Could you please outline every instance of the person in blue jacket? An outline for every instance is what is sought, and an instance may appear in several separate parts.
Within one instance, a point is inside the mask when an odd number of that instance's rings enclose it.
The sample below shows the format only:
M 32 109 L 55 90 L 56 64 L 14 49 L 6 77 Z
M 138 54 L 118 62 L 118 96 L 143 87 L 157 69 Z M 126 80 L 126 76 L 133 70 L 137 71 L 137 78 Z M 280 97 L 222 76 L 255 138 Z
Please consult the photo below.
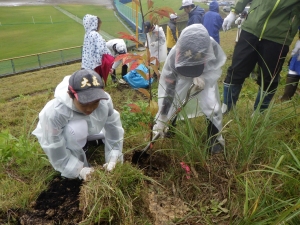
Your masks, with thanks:
M 203 18 L 203 24 L 204 26 L 207 30 L 210 36 L 219 44 L 220 44 L 219 30 L 222 28 L 223 20 L 219 13 L 219 5 L 217 1 L 215 0 L 216 1 L 212 1 L 209 6 L 209 11 L 205 13 L 204 17 Z
M 187 26 L 194 24 L 202 24 L 203 22 L 203 17 L 205 13 L 204 9 L 198 6 L 195 6 L 194 2 L 193 4 L 193 0 L 182 0 L 182 5 L 179 10 L 185 9 L 184 10 L 189 16 L 188 23 L 187 21 Z
M 294 95 L 297 89 L 300 78 L 300 25 L 299 27 L 299 38 L 296 43 L 294 48 L 291 53 L 291 58 L 289 61 L 289 70 L 287 75 L 285 88 L 283 96 L 281 97 L 281 101 L 286 101 L 291 100 L 291 99 Z

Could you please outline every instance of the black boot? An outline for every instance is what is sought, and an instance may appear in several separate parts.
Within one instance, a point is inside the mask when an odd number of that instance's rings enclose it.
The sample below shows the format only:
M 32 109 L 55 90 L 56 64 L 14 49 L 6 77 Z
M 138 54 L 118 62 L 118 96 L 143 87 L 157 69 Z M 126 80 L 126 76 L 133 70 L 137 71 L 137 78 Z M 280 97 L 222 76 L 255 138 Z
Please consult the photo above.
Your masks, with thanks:
M 175 118 L 173 120 L 171 125 L 165 135 L 166 138 L 173 138 L 175 136 L 175 132 L 176 126 L 177 116 L 175 116 Z
M 291 99 L 294 95 L 296 91 L 300 77 L 299 75 L 295 75 L 289 74 L 287 76 L 285 89 L 284 92 L 284 93 L 280 100 L 283 102 L 284 101 L 286 101 L 291 100 Z
M 259 106 L 259 104 L 261 100 L 261 98 L 263 98 L 262 102 L 260 106 L 259 111 L 261 112 L 265 111 L 268 107 L 275 93 L 275 90 L 269 92 L 263 91 L 262 92 L 260 87 L 255 101 L 254 108 L 254 112 Z
M 116 70 L 114 69 L 112 74 L 111 75 L 111 76 L 113 83 L 117 83 L 116 72 Z
M 233 106 L 235 106 L 238 100 L 240 92 L 242 88 L 242 85 L 240 84 L 229 84 L 224 82 L 223 89 L 223 102 L 221 112 L 222 110 L 222 114 L 225 114 L 229 112 Z
M 128 66 L 126 64 L 122 66 L 122 74 L 121 72 L 122 77 L 127 74 L 128 70 Z
M 208 152 L 211 154 L 217 154 L 223 152 L 223 146 L 218 142 L 217 138 L 219 131 L 211 121 L 207 119 L 208 126 L 207 127 L 207 132 L 208 148 Z

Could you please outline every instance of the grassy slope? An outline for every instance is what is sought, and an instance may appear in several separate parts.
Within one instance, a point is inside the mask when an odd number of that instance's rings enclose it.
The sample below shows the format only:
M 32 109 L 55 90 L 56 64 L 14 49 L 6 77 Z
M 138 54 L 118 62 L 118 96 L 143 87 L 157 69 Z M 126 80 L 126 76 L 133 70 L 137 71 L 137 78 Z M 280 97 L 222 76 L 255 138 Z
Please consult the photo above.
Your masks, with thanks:
M 232 114 L 224 117 L 224 125 L 229 121 L 224 130 L 224 135 L 226 142 L 226 171 L 223 171 L 224 167 L 223 163 L 212 164 L 211 160 L 206 161 L 209 169 L 197 166 L 200 158 L 196 158 L 190 163 L 195 166 L 200 178 L 188 181 L 184 180 L 184 172 L 179 168 L 178 160 L 185 159 L 175 157 L 167 163 L 174 169 L 171 173 L 165 172 L 158 180 L 166 190 L 175 190 L 180 197 L 189 205 L 193 206 L 190 217 L 195 213 L 195 217 L 201 216 L 208 218 L 217 218 L 225 224 L 263 224 L 259 218 L 264 216 L 271 219 L 284 209 L 272 210 L 276 203 L 275 198 L 295 197 L 299 183 L 287 179 L 277 174 L 274 179 L 261 171 L 256 172 L 252 169 L 264 169 L 264 165 L 272 167 L 278 163 L 280 156 L 284 156 L 283 166 L 279 170 L 285 170 L 286 165 L 295 167 L 284 144 L 285 142 L 295 153 L 299 160 L 299 120 L 296 116 L 298 110 L 299 96 L 295 96 L 293 101 L 284 105 L 279 104 L 278 97 L 282 94 L 284 81 L 283 79 L 274 99 L 275 103 L 272 115 L 256 120 L 250 117 L 255 96 L 258 88 L 253 80 L 247 78 L 238 103 L 238 115 Z M 80 68 L 80 63 L 38 71 L 1 79 L 0 100 L 0 131 L 7 129 L 17 137 L 28 134 L 34 129 L 38 113 L 48 100 L 53 99 L 53 91 L 57 84 L 66 75 L 70 74 Z M 136 91 L 130 89 L 120 90 L 110 82 L 106 90 L 111 94 L 116 108 L 120 111 L 126 102 L 136 102 L 144 98 L 136 97 Z M 222 96 L 222 83 L 227 68 L 230 64 L 234 45 L 236 30 L 220 33 L 221 45 L 228 58 L 223 68 L 223 74 L 219 82 L 219 88 Z M 125 129 L 126 139 L 124 145 L 125 158 L 131 149 L 147 141 L 147 137 L 141 136 L 141 134 L 128 138 L 129 131 Z M 0 188 L 8 196 L 14 196 L 21 191 L 16 188 L 10 190 L 8 184 L 11 179 L 8 170 L 4 167 L 0 169 L 1 185 L 6 184 L 5 188 Z M 20 205 L 27 206 L 37 192 L 27 196 L 28 190 L 26 190 L 26 196 L 23 196 L 22 205 L 17 198 L 12 198 L 10 202 L 5 202 L 7 206 Z M 227 214 L 222 213 L 216 204 L 220 203 L 224 198 L 228 198 L 228 202 L 223 207 L 230 209 L 232 221 L 228 220 Z M 171 149 L 174 143 L 169 143 L 171 146 L 155 145 L 161 152 L 163 148 Z M 96 186 L 100 184 L 96 181 L 87 189 L 97 191 Z M 294 170 L 293 176 L 299 180 L 299 172 Z M 287 71 L 286 64 L 281 75 L 285 77 Z M 204 124 L 200 124 L 198 129 L 205 130 Z M 227 183 L 215 183 L 217 178 Z M 193 151 L 194 146 L 189 146 L 187 152 Z M 209 220 L 200 220 L 206 224 L 210 224 Z M 203 180 L 209 174 L 211 180 Z M 269 211 L 270 202 L 274 204 Z M 202 136 L 199 143 L 203 146 Z M 20 185 L 16 182 L 9 185 Z M 292 118 L 287 118 L 290 112 Z M 31 185 L 36 185 L 34 179 Z M 48 173 L 48 167 L 44 171 Z M 126 171 L 131 170 L 127 166 Z M 41 174 L 35 174 L 38 178 Z M 34 187 L 24 187 L 29 189 Z M 222 214 L 216 216 L 218 212 Z M 29 135 L 30 139 L 34 138 Z

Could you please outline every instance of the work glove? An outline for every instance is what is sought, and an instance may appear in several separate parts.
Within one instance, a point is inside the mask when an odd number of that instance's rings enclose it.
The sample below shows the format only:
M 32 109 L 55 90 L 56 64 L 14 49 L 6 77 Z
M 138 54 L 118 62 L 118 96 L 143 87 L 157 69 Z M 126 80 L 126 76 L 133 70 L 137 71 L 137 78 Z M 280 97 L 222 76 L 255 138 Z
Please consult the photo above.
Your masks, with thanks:
M 159 42 L 153 42 L 149 45 L 152 47 L 156 47 L 158 43 Z
M 292 50 L 291 55 L 294 56 L 295 54 L 299 54 L 300 48 L 300 40 L 298 40 L 295 45 L 294 49 Z
M 198 91 L 202 91 L 205 87 L 205 82 L 203 78 L 202 79 L 200 75 L 199 77 L 197 77 L 193 78 L 193 82 L 195 85 L 195 89 Z
M 90 176 L 87 175 L 90 175 L 93 171 L 94 173 L 94 169 L 89 167 L 83 167 L 80 172 L 79 175 L 80 178 L 84 180 L 88 180 L 86 179 Z
M 231 11 L 224 20 L 222 26 L 223 30 L 226 31 L 230 29 L 231 28 L 231 24 L 235 21 L 236 15 L 235 13 Z
M 236 27 L 241 28 L 242 22 L 243 24 L 243 19 L 241 17 L 237 17 L 239 18 L 235 20 L 235 24 L 239 25 Z
M 156 136 L 157 132 L 159 132 L 161 137 L 163 137 L 167 127 L 167 121 L 168 119 L 166 115 L 160 115 L 156 121 L 156 123 L 153 127 L 153 132 Z
M 111 171 L 115 168 L 116 164 L 116 162 L 108 162 L 110 163 L 105 163 L 103 166 L 106 171 Z

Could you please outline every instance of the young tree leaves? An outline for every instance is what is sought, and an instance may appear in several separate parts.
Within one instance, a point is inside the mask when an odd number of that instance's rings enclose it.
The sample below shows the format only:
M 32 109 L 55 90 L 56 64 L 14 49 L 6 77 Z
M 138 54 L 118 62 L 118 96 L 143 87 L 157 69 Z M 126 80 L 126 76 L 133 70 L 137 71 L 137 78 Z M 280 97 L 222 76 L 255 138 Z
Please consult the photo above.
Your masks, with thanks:
M 158 103 L 156 101 L 150 100 L 149 106 L 149 110 L 152 116 L 155 116 L 157 114 L 158 110 Z
M 138 69 L 136 70 L 145 80 L 149 80 L 149 75 L 144 72 L 144 71 Z
M 136 40 L 136 37 L 125 32 L 121 32 L 117 33 L 120 34 L 120 38 L 123 39 L 129 40 L 142 45 L 144 43 L 140 42 L 137 38 Z
M 132 104 L 128 104 L 128 105 L 131 109 L 130 113 L 131 112 L 136 113 L 140 113 L 142 111 L 140 107 L 137 105 L 133 103 Z
M 139 88 L 138 91 L 142 93 L 147 97 L 150 99 L 150 94 L 148 90 L 141 88 Z
M 115 57 L 114 62 L 121 60 L 125 58 L 127 58 L 127 56 L 131 53 L 125 53 L 127 54 L 122 54 Z
M 139 66 L 140 62 L 136 61 L 135 61 L 131 64 L 130 69 L 131 70 L 133 70 Z
M 153 2 L 152 0 L 147 0 L 148 9 L 149 11 L 151 7 L 152 8 L 154 3 Z
M 169 7 L 160 7 L 162 8 L 158 8 L 153 11 L 155 13 L 161 16 L 162 17 L 160 18 L 165 17 L 169 18 L 169 16 L 171 13 L 175 13 L 173 9 Z

